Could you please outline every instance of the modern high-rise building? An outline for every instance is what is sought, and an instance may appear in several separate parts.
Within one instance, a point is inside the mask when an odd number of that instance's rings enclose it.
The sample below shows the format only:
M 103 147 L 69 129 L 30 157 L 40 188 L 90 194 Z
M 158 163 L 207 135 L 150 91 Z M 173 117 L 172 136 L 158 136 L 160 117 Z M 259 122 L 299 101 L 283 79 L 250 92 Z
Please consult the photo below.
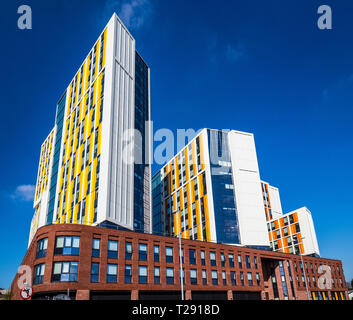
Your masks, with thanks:
M 151 232 L 151 170 L 150 165 L 151 149 L 150 140 L 151 136 L 150 119 L 150 70 L 135 48 L 135 40 L 116 15 L 114 14 L 92 48 L 58 102 L 54 128 L 42 146 L 34 204 L 35 212 L 31 228 L 29 244 L 39 227 L 49 224 L 63 224 L 68 223 L 101 226 L 146 232 Z
M 265 248 L 270 246 L 266 224 L 260 178 L 255 145 L 253 134 L 233 130 L 228 132 L 210 129 L 204 129 L 193 139 L 171 160 L 158 172 L 154 176 L 152 180 L 153 208 L 153 230 L 154 234 L 177 235 L 181 232 L 182 238 L 203 241 L 244 245 L 251 247 Z
M 260 180 L 260 176 L 253 134 L 232 130 L 228 132 L 210 129 L 204 129 L 158 172 L 152 177 L 153 211 L 153 233 L 177 236 L 181 233 L 182 238 L 203 241 L 223 243 L 270 249 L 287 253 L 293 253 L 320 256 L 312 217 L 309 209 L 303 208 L 283 215 L 279 190 L 265 182 Z
M 31 299 L 57 299 L 64 296 L 79 300 L 112 299 L 117 300 L 186 299 L 247 300 L 251 299 L 274 300 L 310 299 L 317 300 L 343 300 L 348 298 L 341 261 L 312 256 L 303 256 L 269 250 L 276 243 L 269 232 L 276 233 L 280 225 L 286 235 L 286 216 L 292 240 L 309 238 L 310 221 L 301 223 L 308 218 L 308 210 L 303 208 L 283 216 L 278 189 L 261 182 L 257 160 L 254 136 L 246 132 L 204 129 L 153 177 L 153 221 L 151 211 L 151 178 L 150 167 L 151 147 L 149 69 L 135 49 L 135 41 L 118 17 L 114 14 L 58 102 L 54 127 L 42 145 L 34 203 L 35 213 L 32 221 L 29 246 L 21 265 L 31 269 L 32 273 L 25 284 L 33 289 Z M 21 276 L 19 272 L 11 283 L 12 299 L 22 299 Z M 332 280 L 321 284 L 322 268 L 331 272 Z M 181 233 L 183 240 L 174 238 Z M 300 233 L 296 227 L 299 220 Z
M 303 207 L 283 215 L 279 193 L 279 189 L 272 186 L 263 181 L 261 183 L 265 209 L 270 246 L 272 250 L 288 253 L 320 256 L 320 253 L 313 221 L 311 213 L 306 207 Z

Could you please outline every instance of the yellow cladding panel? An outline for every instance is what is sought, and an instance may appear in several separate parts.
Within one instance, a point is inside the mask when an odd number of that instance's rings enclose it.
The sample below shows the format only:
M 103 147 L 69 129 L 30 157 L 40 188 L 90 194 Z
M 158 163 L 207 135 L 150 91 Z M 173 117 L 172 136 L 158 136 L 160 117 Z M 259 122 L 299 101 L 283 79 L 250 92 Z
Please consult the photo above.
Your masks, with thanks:
M 95 67 L 94 78 L 98 77 L 97 76 L 98 70 L 99 61 L 98 60 L 99 56 L 98 51 L 99 53 L 98 49 L 99 51 L 99 45 L 100 41 L 98 40 L 96 44 L 96 60 Z
M 87 105 L 86 107 L 88 97 L 88 93 L 86 93 L 82 99 L 81 102 L 80 110 L 81 110 L 79 118 L 79 122 L 80 124 L 83 119 L 84 119 L 86 111 Z
M 204 205 L 205 215 L 206 233 L 206 237 L 208 242 L 212 241 L 211 240 L 210 222 L 209 217 L 209 211 L 208 200 L 208 196 L 207 194 L 203 196 L 204 200 Z
M 84 171 L 82 171 L 80 175 L 80 180 L 79 184 L 80 188 L 78 196 L 78 201 L 79 203 L 82 199 L 83 191 L 81 190 L 86 190 L 82 188 L 84 181 L 83 183 L 84 179 Z
M 90 193 L 90 209 L 89 224 L 90 226 L 93 222 L 94 218 L 94 204 L 95 196 L 96 192 L 94 191 Z M 97 158 L 95 158 L 92 164 L 91 181 L 91 190 L 96 190 L 95 189 L 96 179 L 96 172 L 97 162 Z
M 103 74 L 102 71 L 99 75 L 98 80 L 96 86 L 97 84 L 97 91 L 96 89 L 97 94 L 96 94 L 97 96 L 95 100 L 95 101 L 99 102 L 98 101 L 102 95 L 102 80 Z
M 88 183 L 87 181 L 87 177 L 89 170 L 89 166 L 86 166 L 82 172 L 81 175 L 82 189 L 81 187 L 82 192 L 81 197 L 79 198 L 80 202 L 82 199 L 83 201 L 86 196 L 86 191 Z M 86 210 L 87 208 L 88 203 L 86 201 Z M 85 217 L 86 219 L 86 216 Z
M 77 219 L 78 215 L 79 204 L 77 203 L 74 207 L 73 217 L 72 222 L 73 224 L 77 224 L 78 223 Z
M 73 82 L 71 82 L 69 86 L 68 93 L 68 99 L 66 109 L 66 115 L 69 115 L 70 112 L 71 98 L 73 88 L 72 86 Z
M 175 174 L 176 188 L 177 190 L 180 186 L 179 175 L 179 168 L 178 157 L 175 157 Z
M 101 145 L 101 138 L 102 128 L 102 124 L 99 125 L 98 138 L 97 153 L 97 155 L 100 155 Z
M 201 170 L 204 170 L 205 168 L 205 163 L 203 143 L 203 137 L 201 133 L 199 136 L 200 155 L 201 165 Z
M 201 215 L 199 207 L 199 200 L 196 200 L 195 203 L 196 213 L 197 229 L 197 236 L 198 240 L 202 240 L 202 227 L 200 221 L 202 221 L 201 217 L 199 216 Z
M 85 81 L 85 85 L 83 86 L 84 90 L 84 92 L 86 92 L 88 88 L 89 85 L 88 78 L 90 74 L 90 66 L 91 60 L 90 62 L 90 57 L 88 56 L 86 60 L 86 66 Z
M 184 150 L 185 167 L 186 171 L 185 169 L 186 175 L 185 173 L 186 177 L 186 181 L 187 181 L 190 179 L 189 164 L 188 155 L 188 151 L 186 147 Z
M 194 179 L 190 181 L 191 197 L 191 203 L 195 202 L 195 179 Z
M 105 65 L 106 55 L 106 50 L 107 34 L 107 29 L 105 29 L 104 32 L 104 39 L 103 50 L 102 69 Z
M 193 175 L 196 175 L 197 173 L 197 169 L 196 162 L 197 164 L 196 157 L 196 152 L 195 148 L 196 148 L 195 144 L 195 140 L 194 140 L 191 145 L 192 145 L 192 153 L 193 169 Z
M 199 191 L 199 196 L 200 198 L 203 197 L 204 194 L 202 178 L 204 174 L 205 173 L 198 175 L 198 179 Z

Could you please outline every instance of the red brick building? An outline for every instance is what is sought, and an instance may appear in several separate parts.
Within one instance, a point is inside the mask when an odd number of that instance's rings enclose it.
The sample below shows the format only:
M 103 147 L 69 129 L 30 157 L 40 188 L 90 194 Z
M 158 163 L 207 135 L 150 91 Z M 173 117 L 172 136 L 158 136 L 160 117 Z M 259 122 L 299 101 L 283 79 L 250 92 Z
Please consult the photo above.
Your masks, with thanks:
M 32 279 L 33 299 L 50 299 L 61 293 L 68 294 L 74 299 L 122 299 L 143 300 L 180 299 L 180 283 L 179 242 L 177 238 L 159 236 L 90 226 L 66 224 L 44 226 L 38 230 L 31 243 L 21 265 L 29 265 L 32 271 Z M 183 275 L 185 299 L 243 300 L 307 299 L 306 282 L 310 299 L 335 300 L 347 299 L 347 290 L 341 261 L 307 256 L 303 256 L 303 264 L 299 255 L 289 254 L 229 245 L 187 240 L 182 240 Z M 325 273 L 320 273 L 320 266 L 324 266 L 324 270 L 331 270 L 332 279 L 326 280 L 325 289 L 319 289 L 320 278 Z M 19 273 L 12 282 L 13 299 L 20 299 L 20 291 L 17 284 Z

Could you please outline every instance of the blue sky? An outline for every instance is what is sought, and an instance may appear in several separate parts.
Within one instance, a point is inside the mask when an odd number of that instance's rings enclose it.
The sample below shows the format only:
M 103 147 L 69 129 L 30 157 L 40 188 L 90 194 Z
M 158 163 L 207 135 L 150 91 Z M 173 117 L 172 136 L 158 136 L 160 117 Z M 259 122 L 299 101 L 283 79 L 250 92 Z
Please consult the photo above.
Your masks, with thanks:
M 17 8 L 24 3 L 20 1 L 8 1 L 2 4 L 0 15 L 2 76 L 0 80 L 2 121 L 0 139 L 2 176 L 0 180 L 0 232 L 2 241 L 0 247 L 0 287 L 8 288 L 26 251 L 30 224 L 33 213 L 31 198 L 36 178 L 41 144 L 54 125 L 56 103 L 114 11 L 122 18 L 136 39 L 137 49 L 151 68 L 151 87 L 152 117 L 155 129 L 168 128 L 175 132 L 177 128 L 230 128 L 254 133 L 262 179 L 280 188 L 283 211 L 288 212 L 305 205 L 312 211 L 322 257 L 342 259 L 346 280 L 353 279 L 353 256 L 351 246 L 353 234 L 353 124 L 353 42 L 352 1 L 315 1 L 299 0 L 286 4 L 282 1 L 228 1 L 190 0 L 166 1 L 162 0 L 86 1 L 29 1 L 25 2 L 32 7 L 32 30 L 18 30 L 17 25 Z M 319 5 L 331 3 L 333 15 L 333 30 L 318 30 L 317 23 Z

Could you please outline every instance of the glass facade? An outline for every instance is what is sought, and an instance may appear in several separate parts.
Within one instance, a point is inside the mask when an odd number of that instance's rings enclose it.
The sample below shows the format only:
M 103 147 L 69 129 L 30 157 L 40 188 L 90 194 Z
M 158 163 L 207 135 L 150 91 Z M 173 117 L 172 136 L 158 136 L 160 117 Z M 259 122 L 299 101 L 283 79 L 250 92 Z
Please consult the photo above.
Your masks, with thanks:
M 148 155 L 148 145 L 146 145 L 145 133 L 146 131 L 146 121 L 149 121 L 150 117 L 149 110 L 149 72 L 148 67 L 136 51 L 135 60 L 135 130 L 139 131 L 141 139 L 135 139 L 135 158 L 136 160 L 134 166 L 134 231 L 141 232 L 148 232 L 150 228 L 149 215 L 149 203 L 150 199 L 144 199 L 149 193 L 150 166 L 145 156 Z
M 220 243 L 230 243 L 239 244 L 239 231 L 236 207 L 235 203 L 234 186 L 232 176 L 232 171 L 230 155 L 228 144 L 228 133 L 216 130 L 208 130 L 209 150 L 211 173 L 212 187 L 216 230 L 217 242 Z
M 162 197 L 161 176 L 160 171 L 159 171 L 153 176 L 152 181 L 152 201 L 153 223 L 153 233 L 159 235 L 163 235 L 163 231 L 165 230 L 163 222 L 162 209 Z
M 51 180 L 49 192 L 49 200 L 48 211 L 46 219 L 46 224 L 52 224 L 54 210 L 57 180 L 57 177 L 59 164 L 61 149 L 61 145 L 63 125 L 64 118 L 65 112 L 66 94 L 66 93 L 62 96 L 57 105 L 56 119 L 55 124 L 56 122 L 56 135 L 55 140 L 54 155 L 52 167 Z

